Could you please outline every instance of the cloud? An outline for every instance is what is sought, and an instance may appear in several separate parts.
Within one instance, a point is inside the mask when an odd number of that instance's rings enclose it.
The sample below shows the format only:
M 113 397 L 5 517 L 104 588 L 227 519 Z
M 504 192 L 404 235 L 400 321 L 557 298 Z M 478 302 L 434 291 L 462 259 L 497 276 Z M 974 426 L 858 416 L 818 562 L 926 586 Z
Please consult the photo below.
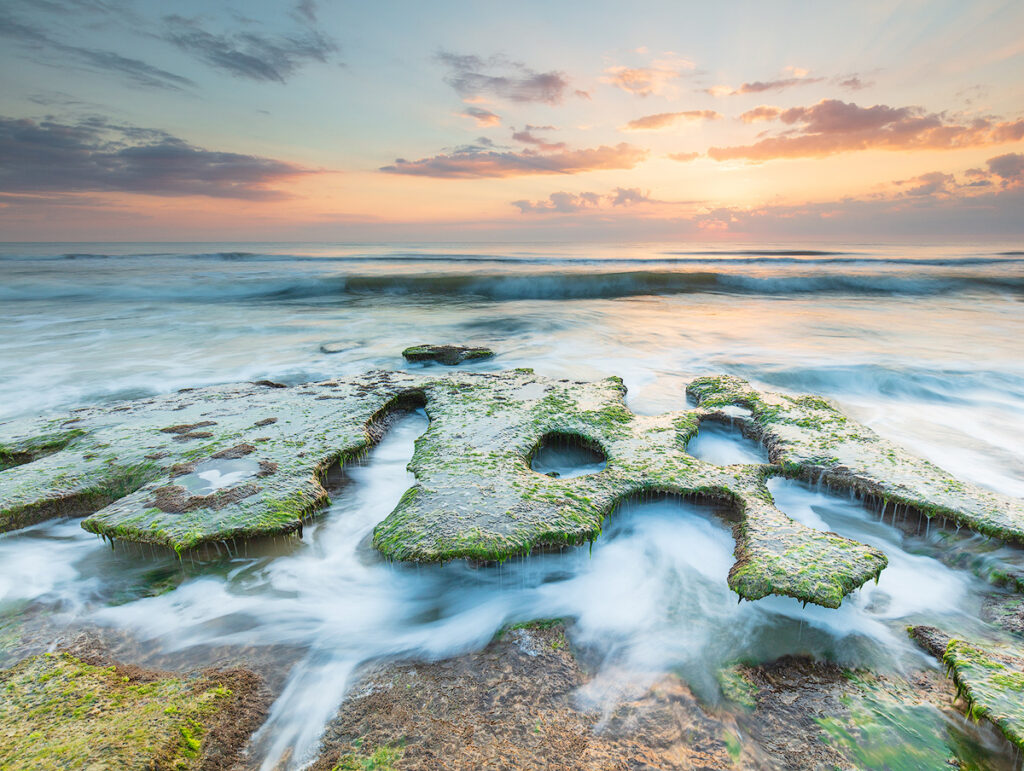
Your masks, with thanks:
M 0 192 L 12 193 L 123 192 L 162 196 L 200 196 L 256 200 L 278 199 L 286 196 L 269 186 L 284 179 L 312 172 L 289 163 L 257 156 L 208 150 L 191 145 L 160 130 L 112 124 L 96 119 L 71 124 L 0 117 Z
M 630 121 L 619 130 L 626 131 L 656 131 L 670 126 L 681 120 L 695 121 L 700 120 L 717 120 L 723 117 L 720 113 L 712 110 L 691 110 L 688 111 L 661 113 L 644 116 Z
M 755 162 L 779 158 L 822 157 L 843 152 L 872 149 L 950 149 L 978 146 L 1016 140 L 1024 136 L 1024 119 L 1013 122 L 994 123 L 988 118 L 977 118 L 968 122 L 951 122 L 941 113 L 927 113 L 922 108 L 910 106 L 897 108 L 884 105 L 862 107 L 830 98 L 808 107 L 797 107 L 782 111 L 777 116 L 782 123 L 796 127 L 777 136 L 766 138 L 751 145 L 709 148 L 708 155 L 716 160 L 747 159 Z
M 822 77 L 806 77 L 807 70 L 793 69 L 793 71 L 799 73 L 795 76 L 767 81 L 758 81 L 743 83 L 738 89 L 723 85 L 713 86 L 704 91 L 715 97 L 767 92 L 772 91 L 780 91 L 800 85 L 807 85 L 822 82 L 826 79 Z
M 644 192 L 639 188 L 628 188 L 616 187 L 611 198 L 611 204 L 614 206 L 626 206 L 643 203 L 651 203 L 656 202 L 649 196 L 649 191 Z
M 838 86 L 851 90 L 861 90 L 872 86 L 874 82 L 865 82 L 857 75 L 851 75 L 851 76 L 838 79 L 836 82 Z
M 625 143 L 616 145 L 543 154 L 532 150 L 518 152 L 489 150 L 477 147 L 459 148 L 451 152 L 413 161 L 398 158 L 393 165 L 384 166 L 380 170 L 387 173 L 457 179 L 480 178 L 500 178 L 544 174 L 573 174 L 596 170 L 633 168 L 647 157 L 648 152 Z
M 551 143 L 531 132 L 538 130 L 550 130 L 552 127 L 541 127 L 527 126 L 525 130 L 514 132 L 512 136 L 513 140 L 526 144 L 532 145 L 545 152 L 563 150 L 567 147 L 565 142 Z
M 296 16 L 311 24 L 317 23 L 317 9 L 315 0 L 298 0 L 295 6 L 294 12 Z
M 693 70 L 695 66 L 693 62 L 671 54 L 665 56 L 652 62 L 651 66 L 640 67 L 615 66 L 607 68 L 600 81 L 617 87 L 629 93 L 645 97 L 652 94 L 665 94 L 671 92 L 674 82 L 680 78 L 684 72 Z
M 649 192 L 645 192 L 638 188 L 628 188 L 616 187 L 612 192 L 603 195 L 593 192 L 573 193 L 562 191 L 552 193 L 545 199 L 537 201 L 519 200 L 511 202 L 523 214 L 575 213 L 584 210 L 602 208 L 604 204 L 612 206 L 628 206 L 649 203 L 660 203 L 650 197 Z
M 303 65 L 310 61 L 327 62 L 329 55 L 337 50 L 336 43 L 314 29 L 295 34 L 270 37 L 250 32 L 237 32 L 227 35 L 214 34 L 202 28 L 198 20 L 175 15 L 164 17 L 165 26 L 164 39 L 212 66 L 237 77 L 260 81 L 274 81 L 283 83 Z
M 589 208 L 596 208 L 599 204 L 601 198 L 598 193 L 586 192 L 577 194 L 562 191 L 551 193 L 546 200 L 532 202 L 528 200 L 513 201 L 511 205 L 519 208 L 521 213 L 570 213 Z
M 501 121 L 500 116 L 488 110 L 479 107 L 469 106 L 460 113 L 463 116 L 475 119 L 477 127 L 491 127 L 500 125 Z
M 0 11 L 0 36 L 45 55 L 38 60 L 42 63 L 55 66 L 52 54 L 56 52 L 77 65 L 90 70 L 116 74 L 135 84 L 149 88 L 179 90 L 196 85 L 192 80 L 151 65 L 141 60 L 123 56 L 111 51 L 67 44 L 52 37 L 36 27 L 18 22 L 10 16 Z
M 699 157 L 700 153 L 696 152 L 685 152 L 681 153 L 671 153 L 666 157 L 679 162 L 689 162 Z
M 747 123 L 751 123 L 759 121 L 766 121 L 773 120 L 779 116 L 782 111 L 781 108 L 767 105 L 762 105 L 743 113 L 739 117 L 742 122 Z
M 551 104 L 561 104 L 570 81 L 563 73 L 556 71 L 538 72 L 519 62 L 512 61 L 503 56 L 493 56 L 487 59 L 474 55 L 463 55 L 442 51 L 435 58 L 449 68 L 449 74 L 444 80 L 464 99 L 474 99 L 485 97 L 511 100 L 517 102 L 537 102 Z
M 699 229 L 708 232 L 786 236 L 851 235 L 867 232 L 892 236 L 923 235 L 934 237 L 938 235 L 1021 236 L 1024 232 L 1019 214 L 1024 203 L 1024 186 L 1009 190 L 983 191 L 972 190 L 967 194 L 932 196 L 849 198 L 834 201 L 789 205 L 769 205 L 746 209 L 723 207 L 700 213 L 691 220 Z
M 897 181 L 895 184 L 899 185 L 914 184 L 914 186 L 906 190 L 904 194 L 908 196 L 926 196 L 950 192 L 950 186 L 956 184 L 954 175 L 936 171 L 927 173 L 910 179 Z
M 987 160 L 987 165 L 990 173 L 998 177 L 1006 183 L 1024 181 L 1024 154 L 1016 153 L 1010 153 L 991 158 Z

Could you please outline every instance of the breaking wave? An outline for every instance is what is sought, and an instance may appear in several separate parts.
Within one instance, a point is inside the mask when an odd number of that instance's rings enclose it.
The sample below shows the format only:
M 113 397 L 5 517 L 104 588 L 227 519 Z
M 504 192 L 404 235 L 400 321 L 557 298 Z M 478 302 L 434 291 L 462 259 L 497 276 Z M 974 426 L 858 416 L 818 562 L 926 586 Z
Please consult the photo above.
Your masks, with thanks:
M 777 296 L 819 294 L 876 295 L 928 295 L 970 292 L 999 292 L 1017 294 L 1024 292 L 1024 275 L 956 275 L 936 273 L 818 273 L 814 275 L 744 275 L 737 272 L 695 271 L 631 271 L 584 273 L 576 271 L 565 273 L 532 272 L 479 274 L 395 274 L 288 277 L 282 276 L 209 275 L 200 283 L 169 278 L 158 282 L 132 277 L 135 281 L 68 281 L 64 280 L 12 282 L 0 287 L 0 301 L 99 299 L 111 300 L 176 300 L 200 302 L 254 300 L 319 300 L 366 295 L 461 297 L 496 301 L 527 300 L 611 299 L 637 296 L 706 293 Z

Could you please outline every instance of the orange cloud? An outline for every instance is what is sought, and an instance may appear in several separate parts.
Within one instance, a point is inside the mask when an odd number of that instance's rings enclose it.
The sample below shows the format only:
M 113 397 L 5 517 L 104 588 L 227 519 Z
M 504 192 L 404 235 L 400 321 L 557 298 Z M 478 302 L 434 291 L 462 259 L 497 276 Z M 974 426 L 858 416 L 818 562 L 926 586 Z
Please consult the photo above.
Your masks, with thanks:
M 477 126 L 482 128 L 498 126 L 501 122 L 500 116 L 486 109 L 471 106 L 465 109 L 460 115 L 474 119 Z
M 782 111 L 781 108 L 767 105 L 761 105 L 740 115 L 740 120 L 745 123 L 751 123 L 759 121 L 764 121 L 773 120 L 779 116 Z
M 518 152 L 489 150 L 474 146 L 413 161 L 398 158 L 394 164 L 383 167 L 379 170 L 388 173 L 455 179 L 488 178 L 501 178 L 545 174 L 573 174 L 596 170 L 631 169 L 647 157 L 647 151 L 625 143 L 619 145 L 546 153 L 529 150 Z
M 676 153 L 668 154 L 667 157 L 673 160 L 681 162 L 688 162 L 697 158 L 700 154 L 696 152 L 691 152 L 687 153 Z
M 644 116 L 630 121 L 619 130 L 626 131 L 655 131 L 668 127 L 681 120 L 717 120 L 723 117 L 720 113 L 712 110 L 691 110 L 678 112 L 661 113 Z
M 865 107 L 836 100 L 823 100 L 815 105 L 788 109 L 779 113 L 778 120 L 797 127 L 778 136 L 766 138 L 751 145 L 709 148 L 708 155 L 718 161 L 737 159 L 761 161 L 779 158 L 822 157 L 844 152 L 872 149 L 952 149 L 980 146 L 1018 140 L 1024 137 L 1024 119 L 1013 122 L 994 123 L 987 118 L 978 118 L 966 123 L 948 122 L 943 114 L 925 112 L 922 108 L 910 106 L 896 108 L 884 105 Z
M 600 78 L 601 82 L 615 86 L 635 95 L 646 96 L 653 94 L 662 94 L 671 90 L 674 81 L 681 77 L 684 71 L 692 70 L 696 67 L 693 62 L 673 55 L 668 55 L 655 61 L 649 67 L 637 67 L 615 66 L 605 70 L 605 75 Z

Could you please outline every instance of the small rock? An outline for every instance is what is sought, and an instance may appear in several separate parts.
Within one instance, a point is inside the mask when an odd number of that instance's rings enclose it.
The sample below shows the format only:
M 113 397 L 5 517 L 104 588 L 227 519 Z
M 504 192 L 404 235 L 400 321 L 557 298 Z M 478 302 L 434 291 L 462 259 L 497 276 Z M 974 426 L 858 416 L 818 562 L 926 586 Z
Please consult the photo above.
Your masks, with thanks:
M 449 345 L 417 345 L 406 349 L 401 353 L 408 361 L 417 362 L 433 361 L 449 366 L 453 366 L 468 360 L 479 360 L 492 358 L 496 355 L 491 349 L 480 347 L 472 347 Z

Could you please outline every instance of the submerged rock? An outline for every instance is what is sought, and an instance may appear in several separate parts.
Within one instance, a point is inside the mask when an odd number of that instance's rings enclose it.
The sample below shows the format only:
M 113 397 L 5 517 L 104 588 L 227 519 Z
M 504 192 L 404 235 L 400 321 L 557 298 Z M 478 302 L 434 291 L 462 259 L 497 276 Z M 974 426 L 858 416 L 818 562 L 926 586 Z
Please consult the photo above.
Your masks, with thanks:
M 328 342 L 320 345 L 319 349 L 322 353 L 329 354 L 334 354 L 341 353 L 356 349 L 359 346 L 350 343 L 338 342 Z
M 329 501 L 323 484 L 329 469 L 360 457 L 381 437 L 390 418 L 404 410 L 425 406 L 430 421 L 409 465 L 417 481 L 374 532 L 373 545 L 389 559 L 435 562 L 463 558 L 492 563 L 539 549 L 581 544 L 599 537 L 603 520 L 623 501 L 638 494 L 665 493 L 719 504 L 733 528 L 737 549 L 728 584 L 745 600 L 778 594 L 831 607 L 882 570 L 888 561 L 877 549 L 797 523 L 775 507 L 765 483 L 772 475 L 825 476 L 830 483 L 872 495 L 887 491 L 930 512 L 1024 542 L 1022 503 L 955 481 L 845 417 L 821 399 L 762 393 L 733 378 L 701 379 L 690 386 L 701 407 L 657 416 L 637 416 L 626 408 L 621 378 L 584 382 L 544 378 L 522 369 L 498 373 L 457 372 L 441 375 L 376 371 L 354 378 L 278 388 L 249 384 L 211 387 L 114 405 L 76 410 L 69 419 L 24 421 L 0 426 L 7 458 L 25 452 L 28 461 L 0 473 L 0 530 L 10 530 L 52 517 L 89 514 L 82 527 L 109 538 L 164 545 L 180 552 L 210 542 L 293 533 Z M 703 420 L 716 417 L 721 406 L 737 403 L 751 409 L 750 428 L 768 447 L 772 463 L 718 466 L 695 459 L 684 450 Z M 581 445 L 597 448 L 608 462 L 600 472 L 577 477 L 553 477 L 530 470 L 530 457 L 551 437 L 577 437 Z M 37 444 L 46 436 L 49 455 L 23 450 Z
M 951 686 L 933 669 L 886 677 L 797 656 L 759 665 L 731 666 L 723 676 L 727 701 L 713 706 L 702 700 L 676 675 L 661 676 L 651 684 L 637 682 L 636 674 L 604 670 L 596 682 L 571 652 L 561 625 L 543 621 L 509 628 L 483 650 L 438 661 L 381 663 L 363 670 L 325 734 L 316 770 L 375 768 L 408 770 L 513 768 L 582 771 L 624 769 L 686 769 L 762 771 L 781 769 L 880 769 L 1005 768 L 991 762 L 987 732 L 965 723 L 948 705 Z
M 416 362 L 434 361 L 449 366 L 453 366 L 468 360 L 478 360 L 494 358 L 495 354 L 491 349 L 480 347 L 469 347 L 450 345 L 417 345 L 405 349 L 402 353 L 403 357 L 409 361 Z
M 259 678 L 243 669 L 183 677 L 126 667 L 89 663 L 66 653 L 49 653 L 28 658 L 0 674 L 0 768 L 9 769 L 70 768 L 165 769 L 223 769 L 232 768 L 252 731 L 261 723 L 265 713 L 265 701 L 259 694 Z
M 481 651 L 436 662 L 392 663 L 364 671 L 324 736 L 322 755 L 313 770 L 376 768 L 432 771 L 439 769 L 560 769 L 566 771 L 637 768 L 682 769 L 735 769 L 756 767 L 736 743 L 734 721 L 706 712 L 683 682 L 671 675 L 607 712 L 580 704 L 576 692 L 589 678 L 569 651 L 562 626 L 543 624 L 512 628 Z
M 942 661 L 957 687 L 957 697 L 964 699 L 967 715 L 974 719 L 984 717 L 995 725 L 1015 747 L 1024 749 L 1024 658 L 1019 650 L 1013 651 L 983 647 L 963 640 L 949 637 L 934 627 L 918 626 L 910 629 L 910 635 L 927 650 Z

